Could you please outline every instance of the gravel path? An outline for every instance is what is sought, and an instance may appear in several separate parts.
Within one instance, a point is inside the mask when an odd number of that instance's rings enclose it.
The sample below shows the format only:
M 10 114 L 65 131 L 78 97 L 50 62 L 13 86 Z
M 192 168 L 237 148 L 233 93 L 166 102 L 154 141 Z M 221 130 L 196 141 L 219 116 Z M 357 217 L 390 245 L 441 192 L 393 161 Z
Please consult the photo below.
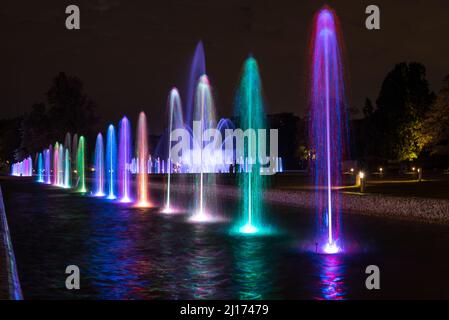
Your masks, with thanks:
M 401 197 L 376 194 L 342 193 L 342 201 L 343 211 L 348 214 L 354 214 L 420 221 L 424 222 L 442 224 L 449 224 L 449 200 L 409 197 Z M 314 208 L 314 192 L 302 191 L 278 190 L 273 189 L 265 191 L 264 197 L 266 201 L 296 207 L 310 209 Z M 236 198 L 240 197 L 239 191 L 236 187 L 230 186 L 218 185 L 216 187 L 221 196 L 227 198 Z M 188 193 L 192 192 L 192 185 L 172 184 L 172 190 L 184 193 Z M 165 185 L 157 183 L 152 183 L 152 187 L 162 189 Z

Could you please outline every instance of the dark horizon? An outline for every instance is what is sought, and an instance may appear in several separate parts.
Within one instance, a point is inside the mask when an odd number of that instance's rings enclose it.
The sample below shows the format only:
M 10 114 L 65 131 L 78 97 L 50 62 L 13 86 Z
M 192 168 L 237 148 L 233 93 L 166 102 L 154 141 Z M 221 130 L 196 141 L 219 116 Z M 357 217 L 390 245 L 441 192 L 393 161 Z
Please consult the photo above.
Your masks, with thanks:
M 346 47 L 347 72 L 349 76 L 347 87 L 350 107 L 359 109 L 359 118 L 366 96 L 375 101 L 383 79 L 396 63 L 404 61 L 422 62 L 427 67 L 427 77 L 433 91 L 438 92 L 444 78 L 449 72 L 449 43 L 443 40 L 449 3 L 437 0 L 427 1 L 425 7 L 418 1 L 379 1 L 375 4 L 381 8 L 381 31 L 369 31 L 364 28 L 368 1 L 355 2 L 318 1 L 312 4 L 286 0 L 274 3 L 228 1 L 223 3 L 171 1 L 167 3 L 138 1 L 132 4 L 117 0 L 76 1 L 81 10 L 81 30 L 69 31 L 64 26 L 66 1 L 49 0 L 44 3 L 31 3 L 24 7 L 11 1 L 2 5 L 0 15 L 4 26 L 0 32 L 6 48 L 0 53 L 3 69 L 0 119 L 18 116 L 31 109 L 32 103 L 45 101 L 45 95 L 53 78 L 61 71 L 77 76 L 83 81 L 86 92 L 97 104 L 102 127 L 109 122 L 116 122 L 125 114 L 134 121 L 141 109 L 147 113 L 152 134 L 162 133 L 163 125 L 160 115 L 165 113 L 166 100 L 169 90 L 174 86 L 180 88 L 183 100 L 192 55 L 198 41 L 202 40 L 205 46 L 207 70 L 213 87 L 218 117 L 232 116 L 234 95 L 243 61 L 251 53 L 259 63 L 266 101 L 266 113 L 290 112 L 303 117 L 305 103 L 308 39 L 314 13 L 326 3 L 332 6 L 339 15 Z

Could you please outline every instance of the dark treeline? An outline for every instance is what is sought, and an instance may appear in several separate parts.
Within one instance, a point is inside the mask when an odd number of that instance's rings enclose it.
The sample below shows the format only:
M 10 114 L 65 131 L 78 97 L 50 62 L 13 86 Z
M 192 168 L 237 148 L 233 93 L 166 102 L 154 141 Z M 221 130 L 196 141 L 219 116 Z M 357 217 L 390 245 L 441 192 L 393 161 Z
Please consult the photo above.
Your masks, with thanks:
M 421 63 L 398 63 L 385 77 L 377 98 L 374 102 L 367 98 L 363 108 L 364 118 L 351 121 L 350 153 L 347 160 L 357 160 L 363 167 L 373 167 L 381 165 L 406 165 L 412 162 L 418 162 L 421 166 L 447 168 L 449 159 L 449 76 L 444 80 L 442 89 L 437 95 L 432 92 L 426 79 L 426 69 Z M 46 95 L 46 101 L 34 104 L 29 112 L 20 117 L 0 121 L 0 166 L 6 170 L 11 162 L 21 160 L 26 156 L 34 154 L 48 147 L 51 142 L 62 141 L 67 132 L 84 134 L 90 142 L 94 140 L 98 121 L 95 111 L 95 104 L 83 91 L 83 84 L 79 78 L 60 73 L 55 77 L 51 86 Z M 290 113 L 267 115 L 268 128 L 279 129 L 279 154 L 283 159 L 284 169 L 306 169 L 312 153 L 308 148 L 307 127 L 306 121 Z
M 95 127 L 98 121 L 95 111 L 95 104 L 83 91 L 83 82 L 78 78 L 73 76 L 69 76 L 61 72 L 54 78 L 51 86 L 46 94 L 46 102 L 42 102 L 36 103 L 31 107 L 31 111 L 18 118 L 7 120 L 1 120 L 0 124 L 0 158 L 2 169 L 8 168 L 8 164 L 14 161 L 18 161 L 29 155 L 33 155 L 41 151 L 57 141 L 63 142 L 64 137 L 67 132 L 78 133 L 91 137 L 95 135 Z
M 383 82 L 375 105 L 367 98 L 363 110 L 365 116 L 363 120 L 354 122 L 354 140 L 356 152 L 353 158 L 360 160 L 368 166 L 375 166 L 383 163 L 388 164 L 404 164 L 416 162 L 423 166 L 448 168 L 449 142 L 448 130 L 449 126 L 449 82 L 447 77 L 444 83 L 443 89 L 436 95 L 432 92 L 426 79 L 426 69 L 421 63 L 398 63 L 387 75 Z

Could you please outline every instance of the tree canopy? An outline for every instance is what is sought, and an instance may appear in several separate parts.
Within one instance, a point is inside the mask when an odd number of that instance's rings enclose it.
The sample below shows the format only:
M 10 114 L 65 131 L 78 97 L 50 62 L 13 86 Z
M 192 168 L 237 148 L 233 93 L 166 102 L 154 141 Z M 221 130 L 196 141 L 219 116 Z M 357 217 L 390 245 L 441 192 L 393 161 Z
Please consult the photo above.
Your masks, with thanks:
M 423 125 L 423 130 L 422 143 L 427 145 L 426 149 L 430 150 L 430 154 L 441 155 L 449 155 L 449 75 L 444 80 L 443 86 L 438 95 L 434 104 L 427 113 Z
M 373 112 L 368 101 L 365 107 L 369 129 L 371 133 L 369 156 L 381 159 L 400 161 L 412 160 L 418 157 L 424 145 L 422 138 L 422 132 L 423 120 L 434 101 L 435 96 L 430 90 L 428 82 L 426 79 L 426 68 L 420 63 L 413 62 L 411 63 L 401 63 L 396 65 L 387 75 L 382 84 L 380 92 L 376 102 L 376 108 Z
M 47 99 L 47 106 L 43 103 L 37 103 L 32 106 L 31 112 L 25 114 L 21 123 L 21 140 L 20 149 L 16 156 L 19 159 L 27 155 L 35 153 L 44 149 L 51 143 L 62 140 L 67 132 L 73 133 L 78 132 L 88 136 L 92 135 L 98 119 L 95 113 L 95 103 L 83 91 L 83 84 L 81 80 L 74 76 L 69 76 L 62 72 L 54 78 L 51 86 L 46 95 Z

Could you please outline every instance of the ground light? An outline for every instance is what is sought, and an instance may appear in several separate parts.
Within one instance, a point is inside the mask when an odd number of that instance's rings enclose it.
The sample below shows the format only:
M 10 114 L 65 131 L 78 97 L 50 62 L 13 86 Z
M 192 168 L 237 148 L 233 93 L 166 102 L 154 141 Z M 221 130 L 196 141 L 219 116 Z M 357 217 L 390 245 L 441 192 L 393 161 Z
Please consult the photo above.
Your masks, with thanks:
M 336 254 L 340 252 L 341 251 L 339 247 L 333 242 L 334 243 L 327 243 L 323 249 L 324 253 L 329 254 Z
M 360 171 L 362 172 L 359 172 L 360 184 L 360 192 L 362 192 L 362 194 L 365 190 L 365 176 L 364 172 Z

